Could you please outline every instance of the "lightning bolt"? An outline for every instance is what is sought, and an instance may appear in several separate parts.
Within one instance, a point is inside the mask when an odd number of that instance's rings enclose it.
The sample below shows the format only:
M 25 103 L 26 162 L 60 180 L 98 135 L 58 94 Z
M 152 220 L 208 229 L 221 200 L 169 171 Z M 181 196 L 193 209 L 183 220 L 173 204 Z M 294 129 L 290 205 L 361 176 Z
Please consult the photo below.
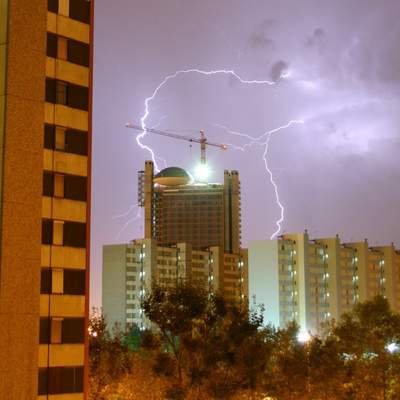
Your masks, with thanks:
M 154 90 L 151 96 L 147 97 L 144 102 L 144 113 L 140 120 L 141 127 L 144 131 L 136 136 L 137 144 L 143 149 L 150 153 L 156 172 L 160 170 L 158 166 L 157 159 L 161 159 L 166 164 L 165 160 L 156 155 L 152 148 L 142 143 L 142 139 L 146 136 L 146 121 L 150 113 L 150 104 L 155 98 L 163 87 L 167 85 L 169 81 L 174 79 L 181 75 L 192 74 L 198 74 L 206 76 L 221 75 L 227 75 L 231 76 L 241 83 L 251 85 L 259 85 L 272 86 L 278 82 L 267 80 L 248 80 L 243 78 L 233 70 L 222 69 L 216 70 L 204 70 L 193 68 L 192 69 L 180 70 L 166 76 Z M 260 137 L 253 137 L 247 134 L 230 130 L 226 126 L 215 124 L 229 133 L 247 138 L 250 141 L 243 146 L 231 145 L 234 149 L 245 151 L 247 147 L 249 147 L 255 144 L 265 146 L 263 154 L 264 164 L 274 190 L 276 202 L 280 210 L 280 217 L 276 222 L 277 229 L 271 236 L 272 240 L 281 230 L 281 226 L 284 219 L 284 215 L 285 209 L 280 199 L 278 187 L 268 163 L 268 153 L 270 141 L 273 134 L 289 127 L 294 124 L 301 124 L 305 122 L 301 120 L 290 120 L 287 124 L 265 132 Z M 280 76 L 282 80 L 289 78 L 289 74 Z M 134 221 L 129 221 L 120 232 L 126 228 L 127 224 Z
M 238 74 L 233 70 L 219 69 L 221 70 L 210 70 L 190 69 L 185 70 L 180 70 L 176 72 L 165 77 L 161 82 L 155 89 L 152 94 L 152 95 L 146 98 L 144 103 L 145 107 L 145 111 L 144 115 L 140 118 L 141 126 L 144 131 L 136 136 L 136 140 L 138 144 L 142 149 L 147 150 L 150 154 L 156 170 L 158 173 L 159 169 L 158 164 L 156 160 L 158 158 L 150 147 L 142 143 L 141 140 L 146 134 L 146 120 L 150 113 L 150 103 L 157 95 L 162 88 L 171 80 L 176 78 L 181 75 L 190 74 L 198 74 L 206 76 L 217 75 L 228 75 L 233 77 L 241 83 L 245 84 L 256 85 L 267 85 L 271 86 L 275 84 L 275 82 L 267 80 L 245 80 Z
M 141 208 L 139 207 L 137 212 L 135 216 L 129 219 L 124 225 L 118 233 L 116 237 L 117 241 L 118 240 L 120 236 L 127 227 L 134 222 L 141 218 Z
M 219 124 L 212 124 L 215 126 L 224 129 L 228 133 L 234 135 L 243 137 L 251 141 L 241 146 L 227 144 L 238 150 L 245 151 L 249 147 L 255 144 L 265 146 L 263 154 L 263 158 L 265 166 L 265 168 L 270 179 L 270 182 L 274 189 L 276 203 L 280 209 L 280 218 L 276 222 L 277 229 L 270 237 L 271 240 L 279 234 L 281 230 L 281 226 L 284 219 L 284 215 L 285 209 L 280 199 L 279 190 L 273 174 L 268 162 L 268 152 L 272 135 L 282 130 L 286 129 L 295 124 L 304 124 L 304 120 L 291 120 L 286 124 L 281 126 L 265 132 L 261 135 L 257 137 L 254 137 L 244 133 L 231 130 L 227 127 L 223 125 Z M 266 139 L 263 141 L 261 140 Z
M 112 218 L 113 220 L 116 219 L 122 218 L 128 216 L 137 206 L 138 208 L 138 204 L 134 204 L 129 207 L 129 208 L 125 213 L 113 216 Z

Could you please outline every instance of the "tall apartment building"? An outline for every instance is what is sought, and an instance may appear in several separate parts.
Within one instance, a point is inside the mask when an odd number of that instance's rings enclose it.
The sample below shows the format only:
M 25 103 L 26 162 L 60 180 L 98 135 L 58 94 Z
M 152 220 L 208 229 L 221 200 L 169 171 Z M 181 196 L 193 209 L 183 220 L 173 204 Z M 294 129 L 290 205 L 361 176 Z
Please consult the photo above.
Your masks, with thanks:
M 317 331 L 321 324 L 332 318 L 338 319 L 342 313 L 350 310 L 356 303 L 368 300 L 379 294 L 387 298 L 393 310 L 400 311 L 400 251 L 396 250 L 393 245 L 378 247 L 369 247 L 367 241 L 355 243 L 341 243 L 340 237 L 310 240 L 306 233 L 282 235 L 278 239 L 252 242 L 249 246 L 249 294 L 255 303 L 263 303 L 266 307 L 265 320 L 277 326 L 282 326 L 295 319 L 303 330 Z
M 240 188 L 239 175 L 237 171 L 224 171 L 224 184 L 204 183 L 194 183 L 190 175 L 181 168 L 169 167 L 155 175 L 152 161 L 146 161 L 144 171 L 139 171 L 139 204 L 145 208 L 145 238 L 155 238 L 160 245 L 168 245 L 180 242 L 189 243 L 196 249 L 202 249 L 212 246 L 219 246 L 227 252 L 237 254 L 240 250 L 241 239 Z
M 141 308 L 141 300 L 150 289 L 153 282 L 170 287 L 183 279 L 191 281 L 205 288 L 211 292 L 220 292 L 229 301 L 240 303 L 245 302 L 247 307 L 248 283 L 247 250 L 241 250 L 238 254 L 224 253 L 220 247 L 213 247 L 203 250 L 196 250 L 188 243 L 178 243 L 173 246 L 158 246 L 156 239 L 143 239 L 134 241 L 128 244 L 108 245 L 103 247 L 102 303 L 103 311 L 109 326 L 113 327 L 115 323 L 119 323 L 122 330 L 137 326 L 142 328 L 148 326 L 146 319 Z
M 0 323 L 4 328 L 0 333 L 0 398 L 17 400 L 21 399 L 50 399 L 76 400 L 84 398 L 85 366 L 87 362 L 86 330 L 88 303 L 88 232 L 90 188 L 91 49 L 93 2 L 81 0 L 3 0 L 0 5 L 0 86 L 1 186 Z

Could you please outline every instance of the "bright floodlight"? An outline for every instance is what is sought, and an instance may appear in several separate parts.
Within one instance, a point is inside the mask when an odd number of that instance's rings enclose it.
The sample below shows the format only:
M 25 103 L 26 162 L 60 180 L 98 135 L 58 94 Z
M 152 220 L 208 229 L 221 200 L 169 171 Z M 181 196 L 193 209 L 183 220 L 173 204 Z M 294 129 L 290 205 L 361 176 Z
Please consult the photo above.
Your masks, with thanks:
M 400 350 L 400 348 L 396 343 L 393 342 L 389 344 L 386 346 L 386 348 L 390 353 L 393 353 L 399 350 Z
M 297 340 L 301 343 L 305 343 L 309 342 L 311 338 L 310 334 L 306 331 L 300 331 L 297 335 Z
M 195 172 L 195 178 L 200 182 L 206 182 L 209 176 L 210 176 L 210 172 L 211 172 L 207 164 L 205 164 L 202 163 L 197 165 L 194 172 Z

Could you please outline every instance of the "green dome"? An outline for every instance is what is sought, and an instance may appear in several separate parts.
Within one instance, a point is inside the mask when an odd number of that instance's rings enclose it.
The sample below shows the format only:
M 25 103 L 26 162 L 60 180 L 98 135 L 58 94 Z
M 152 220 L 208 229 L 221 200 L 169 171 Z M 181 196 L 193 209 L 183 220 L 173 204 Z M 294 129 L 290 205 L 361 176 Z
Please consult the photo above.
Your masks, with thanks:
M 155 183 L 166 186 L 176 186 L 185 185 L 189 183 L 192 179 L 190 175 L 183 169 L 178 167 L 169 167 L 162 170 L 157 174 L 155 175 L 154 180 Z

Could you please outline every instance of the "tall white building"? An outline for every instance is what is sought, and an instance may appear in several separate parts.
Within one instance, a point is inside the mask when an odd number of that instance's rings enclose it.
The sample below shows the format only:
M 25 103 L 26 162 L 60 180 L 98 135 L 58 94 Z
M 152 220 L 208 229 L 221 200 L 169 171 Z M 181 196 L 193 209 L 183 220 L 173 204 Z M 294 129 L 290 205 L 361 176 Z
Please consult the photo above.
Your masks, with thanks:
M 369 247 L 367 241 L 352 243 L 342 243 L 338 237 L 310 240 L 307 232 L 297 234 L 285 234 L 276 239 L 251 242 L 249 246 L 249 297 L 254 304 L 265 304 L 265 321 L 277 326 L 284 326 L 294 319 L 303 330 L 317 332 L 321 324 L 333 318 L 338 319 L 342 313 L 350 310 L 356 303 L 368 300 L 379 294 L 387 298 L 393 310 L 400 311 L 400 251 L 396 250 L 393 245 L 378 247 Z

